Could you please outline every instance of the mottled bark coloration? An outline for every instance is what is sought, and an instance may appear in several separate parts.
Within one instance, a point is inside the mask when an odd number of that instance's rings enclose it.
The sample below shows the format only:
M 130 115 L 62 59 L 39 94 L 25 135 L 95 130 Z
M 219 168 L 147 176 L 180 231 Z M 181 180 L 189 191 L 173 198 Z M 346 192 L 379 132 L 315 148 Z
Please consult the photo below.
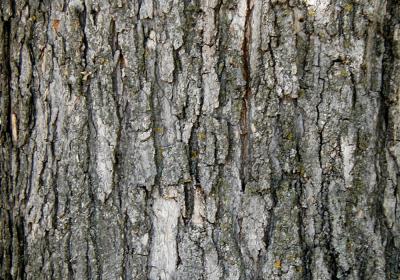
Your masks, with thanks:
M 43 0 L 2 0 L 0 17 L 0 140 L 1 144 L 0 279 L 325 279 L 400 279 L 400 3 L 396 0 Z

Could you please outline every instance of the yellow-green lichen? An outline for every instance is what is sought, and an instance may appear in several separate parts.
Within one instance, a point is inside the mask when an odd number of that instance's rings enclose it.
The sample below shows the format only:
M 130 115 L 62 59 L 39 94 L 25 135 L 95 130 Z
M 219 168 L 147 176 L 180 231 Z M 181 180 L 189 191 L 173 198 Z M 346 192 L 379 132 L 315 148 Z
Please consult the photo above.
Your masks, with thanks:
M 162 127 L 155 127 L 154 130 L 155 133 L 162 134 L 164 133 L 164 128 Z
M 286 139 L 290 141 L 293 141 L 295 139 L 294 136 L 293 132 L 289 131 L 286 136 Z
M 191 154 L 191 158 L 194 159 L 198 158 L 199 154 L 199 152 L 197 151 L 192 151 Z
M 343 8 L 346 13 L 348 13 L 352 12 L 353 8 L 353 5 L 350 3 L 346 3 L 348 4 L 345 4 Z
M 282 264 L 281 259 L 280 261 L 279 259 L 275 261 L 274 264 L 274 268 L 277 269 L 281 269 L 282 268 Z
M 206 139 L 206 134 L 203 132 L 199 132 L 198 135 L 198 139 L 201 141 L 205 141 Z
M 347 70 L 346 69 L 342 69 L 340 72 L 340 76 L 344 78 L 350 77 L 349 76 L 349 74 Z
M 314 17 L 316 14 L 316 9 L 315 8 L 312 8 L 308 9 L 308 16 L 310 17 Z

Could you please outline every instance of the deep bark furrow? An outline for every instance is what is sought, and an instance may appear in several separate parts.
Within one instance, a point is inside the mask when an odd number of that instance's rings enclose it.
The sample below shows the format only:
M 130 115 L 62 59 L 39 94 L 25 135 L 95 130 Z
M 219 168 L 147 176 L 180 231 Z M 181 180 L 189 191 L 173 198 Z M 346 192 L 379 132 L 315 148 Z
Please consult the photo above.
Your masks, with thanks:
M 251 0 L 247 0 L 246 5 L 246 10 L 244 28 L 244 33 L 242 47 L 242 64 L 243 78 L 245 82 L 244 91 L 242 99 L 240 118 L 241 140 L 241 184 L 242 192 L 245 192 L 245 188 L 248 180 L 249 174 L 248 167 L 249 163 L 250 147 L 250 134 L 251 130 L 250 125 L 250 114 L 251 82 L 250 53 L 249 49 L 251 40 L 251 12 L 252 14 Z

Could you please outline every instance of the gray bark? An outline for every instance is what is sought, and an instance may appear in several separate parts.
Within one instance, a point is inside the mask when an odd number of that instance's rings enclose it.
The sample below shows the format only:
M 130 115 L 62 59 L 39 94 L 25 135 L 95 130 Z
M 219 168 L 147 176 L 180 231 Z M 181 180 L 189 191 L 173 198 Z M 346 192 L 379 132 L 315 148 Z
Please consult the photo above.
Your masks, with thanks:
M 0 279 L 400 279 L 400 143 L 400 3 L 396 0 L 114 0 L 3 0 L 1 4 L 0 35 L 1 141 Z

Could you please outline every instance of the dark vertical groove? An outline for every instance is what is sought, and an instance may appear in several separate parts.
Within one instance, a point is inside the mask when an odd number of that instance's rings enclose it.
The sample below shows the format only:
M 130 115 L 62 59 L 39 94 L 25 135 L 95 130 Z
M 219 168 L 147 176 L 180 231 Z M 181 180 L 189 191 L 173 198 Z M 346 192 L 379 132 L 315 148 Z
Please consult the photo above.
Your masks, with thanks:
M 198 156 L 197 156 L 199 148 L 198 145 L 198 141 L 197 136 L 200 125 L 199 120 L 200 113 L 193 125 L 189 139 L 188 146 L 188 154 L 189 172 L 193 181 L 196 183 L 194 185 L 199 184 L 200 180 L 198 170 Z
M 186 216 L 184 220 L 185 224 L 189 222 L 193 213 L 194 205 L 194 195 L 195 189 L 199 184 L 200 182 L 198 166 L 198 156 L 199 150 L 198 139 L 198 135 L 200 127 L 200 120 L 202 113 L 203 102 L 204 98 L 202 93 L 200 97 L 200 111 L 193 122 L 186 150 L 187 152 L 187 159 L 189 167 L 190 181 L 184 184 L 184 195 Z M 184 1 L 183 11 L 184 15 L 185 28 L 183 38 L 185 52 L 190 53 L 190 49 L 195 46 L 195 40 L 196 32 L 195 34 L 196 20 L 200 13 L 200 4 L 198 0 L 193 1 Z M 182 67 L 180 60 L 178 65 L 175 63 L 175 71 L 178 66 L 180 70 Z M 185 116 L 186 118 L 186 109 L 189 96 L 187 96 L 186 104 L 184 108 Z M 174 60 L 179 57 L 175 54 Z M 176 71 L 174 73 L 176 76 Z
M 245 81 L 245 88 L 244 93 L 242 99 L 242 107 L 240 117 L 241 151 L 241 166 L 240 170 L 241 184 L 242 192 L 244 193 L 249 178 L 249 170 L 248 170 L 250 151 L 250 125 L 249 121 L 250 115 L 250 108 L 251 86 L 251 82 L 250 55 L 249 50 L 251 42 L 251 17 L 252 13 L 251 0 L 247 0 L 247 6 L 245 20 L 244 37 L 242 45 L 242 69 L 243 77 Z
M 128 275 L 127 266 L 128 258 L 129 254 L 128 239 L 129 230 L 128 229 L 129 218 L 127 212 L 128 211 L 125 211 L 123 219 L 122 228 L 121 232 L 123 232 L 122 240 L 123 248 L 122 247 L 123 253 L 121 267 L 121 279 L 125 279 L 123 280 L 129 279 Z
M 276 186 L 271 187 L 271 193 L 272 205 L 270 209 L 268 210 L 269 214 L 269 219 L 266 227 L 264 231 L 263 241 L 265 245 L 265 249 L 268 253 L 269 248 L 271 244 L 271 241 L 275 226 L 275 208 L 278 202 L 278 200 L 276 190 Z
M 379 112 L 380 116 L 378 125 L 379 131 L 378 141 L 383 142 L 377 145 L 378 149 L 382 149 L 386 147 L 389 151 L 390 156 L 393 156 L 390 151 L 390 147 L 395 140 L 396 142 L 396 136 L 394 131 L 395 121 L 391 118 L 390 111 L 391 104 L 390 100 L 391 95 L 395 94 L 391 86 L 393 80 L 393 76 L 395 53 L 394 32 L 396 27 L 400 22 L 400 5 L 398 1 L 394 0 L 388 0 L 386 6 L 386 14 L 383 27 L 384 48 L 385 50 L 383 55 L 380 100 L 380 105 Z M 400 275 L 400 248 L 396 247 L 395 242 L 395 235 L 397 235 L 389 225 L 382 208 L 384 191 L 378 190 L 380 198 L 376 203 L 378 219 L 380 222 L 382 237 L 382 241 L 385 245 L 385 271 L 387 279 L 399 279 Z M 387 183 L 388 172 L 386 167 L 387 161 L 384 154 L 379 155 L 382 173 L 378 178 L 378 184 L 381 180 L 383 184 L 386 188 L 391 186 Z M 397 197 L 398 193 L 400 173 L 399 166 L 396 164 L 397 183 L 394 187 L 394 196 Z M 399 56 L 395 61 L 399 62 Z M 396 163 L 396 157 L 393 161 Z
M 184 190 L 185 210 L 185 214 L 184 221 L 186 225 L 190 220 L 193 213 L 194 205 L 194 189 L 191 183 L 185 183 L 184 186 Z
M 2 95 L 1 94 L 2 102 L 2 116 L 1 114 L 2 121 L 2 125 L 0 126 L 1 140 L 2 144 L 7 141 L 7 135 L 11 137 L 11 100 L 10 91 L 11 75 L 10 52 L 11 44 L 10 40 L 11 32 L 11 24 L 10 19 L 3 22 L 2 25 L 2 42 L 3 40 L 2 49 L 3 56 L 1 59 L 1 66 L 0 70 L 1 75 Z
M 0 63 L 1 106 L 1 115 L 0 138 L 1 151 L 0 170 L 1 174 L 0 179 L 1 196 L 0 205 L 0 236 L 3 240 L 0 240 L 0 279 L 13 279 L 12 276 L 13 263 L 20 261 L 22 256 L 17 254 L 23 254 L 24 248 L 20 246 L 21 232 L 21 225 L 14 225 L 15 222 L 13 211 L 14 210 L 13 193 L 15 193 L 12 176 L 12 155 L 14 151 L 14 144 L 12 140 L 12 128 L 11 119 L 12 115 L 11 92 L 11 37 L 13 32 L 12 27 L 12 22 L 15 12 L 15 3 L 12 1 L 10 2 L 12 13 L 6 20 L 1 19 L 2 23 L 1 38 L 2 46 L 2 55 Z M 17 272 L 22 279 L 24 276 L 23 269 L 19 264 Z M 15 233 L 14 226 L 17 227 L 17 235 L 15 239 Z M 17 240 L 17 244 L 14 246 L 14 240 Z
M 84 67 L 86 68 L 88 64 L 88 52 L 89 48 L 87 36 L 86 32 L 85 28 L 86 30 L 87 11 L 86 3 L 84 3 L 83 6 L 83 10 L 79 12 L 79 21 L 82 32 L 83 37 L 82 38 L 84 46 L 83 55 Z
M 321 78 L 317 78 L 320 80 L 318 81 L 322 81 L 322 88 L 319 94 L 319 101 L 316 107 L 317 118 L 316 121 L 316 127 L 318 128 L 319 140 L 319 148 L 318 155 L 321 172 L 323 173 L 322 158 L 322 154 L 323 138 L 323 134 L 324 126 L 320 127 L 319 123 L 321 116 L 320 107 L 323 102 L 323 93 L 325 89 L 325 80 Z
M 341 9 L 338 12 L 337 22 L 338 24 L 338 31 L 339 37 L 343 37 L 344 33 L 344 27 L 343 29 L 344 22 L 343 18 L 344 16 L 344 12 L 343 8 L 339 8 Z
M 115 21 L 112 17 L 110 20 L 109 35 L 108 40 L 112 53 L 113 57 L 118 47 Z
M 199 131 L 200 123 L 201 110 L 203 103 L 203 96 L 201 96 L 200 101 L 200 113 L 197 117 L 191 129 L 191 133 L 189 139 L 187 153 L 188 162 L 189 166 L 189 173 L 191 177 L 191 182 L 185 184 L 184 188 L 185 204 L 186 214 L 186 218 L 185 222 L 188 222 L 190 220 L 193 213 L 194 205 L 194 188 L 198 186 L 200 182 L 200 179 L 198 169 L 198 155 L 199 151 L 198 140 L 197 135 Z
M 352 110 L 354 111 L 356 107 L 357 99 L 357 88 L 355 76 L 353 72 L 351 71 L 350 70 L 350 75 L 352 87 Z
M 89 238 L 86 238 L 86 248 L 85 255 L 86 265 L 86 269 L 85 273 L 86 279 L 93 279 L 91 266 L 90 265 L 90 259 L 89 252 L 90 248 L 89 243 Z
M 66 242 L 66 257 L 68 272 L 68 278 L 69 280 L 73 280 L 74 278 L 74 273 L 72 263 L 73 262 L 72 258 L 71 246 L 72 248 L 71 239 L 71 235 L 73 234 L 71 230 L 72 224 L 72 220 L 71 216 L 68 220 L 68 226 L 69 232 L 67 233 Z
M 149 279 L 151 265 L 150 261 L 151 249 L 151 245 L 153 241 L 153 237 L 154 227 L 153 223 L 150 221 L 153 214 L 152 209 L 153 211 L 153 203 L 151 195 L 151 191 L 149 191 L 145 188 L 144 187 L 145 195 L 145 200 L 144 198 L 145 204 L 145 216 L 148 217 L 148 221 L 149 221 L 146 225 L 149 238 L 148 242 L 147 251 L 147 257 L 146 264 L 144 268 L 143 275 L 146 275 L 147 279 Z
M 13 223 L 12 211 L 9 211 L 12 209 L 9 209 L 7 217 L 6 229 L 8 229 L 8 232 L 6 233 L 6 237 L 8 237 L 8 244 L 5 245 L 7 246 L 6 253 L 6 258 L 7 256 L 5 275 L 6 279 L 12 279 L 12 274 L 11 274 L 13 263 L 13 242 L 14 238 Z
M 25 232 L 25 222 L 24 217 L 20 216 L 19 215 L 18 220 L 16 226 L 16 230 L 18 242 L 17 252 L 18 260 L 17 258 L 18 264 L 18 270 L 19 278 L 22 280 L 26 279 L 25 266 L 26 268 L 26 246 L 27 242 Z
M 152 124 L 152 133 L 154 148 L 154 160 L 156 169 L 156 173 L 154 181 L 154 185 L 159 188 L 161 187 L 161 180 L 163 169 L 163 158 L 161 141 L 160 137 L 157 132 L 162 128 L 158 127 L 161 125 L 161 121 L 159 119 L 159 112 L 158 97 L 156 93 L 156 87 L 153 83 L 151 90 L 151 95 L 149 99 L 149 103 L 151 112 Z
M 304 168 L 303 164 L 301 144 L 302 144 L 303 128 L 296 127 L 296 132 L 295 136 L 296 144 L 296 152 L 297 170 L 295 186 L 297 199 L 298 215 L 298 228 L 299 242 L 302 249 L 302 254 L 301 258 L 303 271 L 302 272 L 302 279 L 312 279 L 312 270 L 311 266 L 312 260 L 312 250 L 307 243 L 307 239 L 306 226 L 304 220 L 306 217 L 306 208 L 304 208 L 302 204 L 304 185 L 304 175 L 302 169 Z M 305 41 L 302 36 L 296 35 L 296 48 L 298 53 L 297 64 L 300 70 L 299 77 L 299 84 L 300 90 L 304 91 L 307 87 L 307 83 L 305 81 L 307 62 L 307 57 L 310 51 L 310 37 L 312 33 L 309 29 L 308 25 L 304 23 L 307 19 L 307 8 L 303 6 L 305 17 L 298 20 L 303 23 L 302 27 L 306 35 Z M 299 103 L 297 99 L 293 100 L 295 106 L 296 118 L 300 118 L 303 122 L 302 108 L 299 107 Z M 302 98 L 302 95 L 297 98 Z
M 151 95 L 149 99 L 150 111 L 151 111 L 152 133 L 153 141 L 154 145 L 155 159 L 156 173 L 154 185 L 157 186 L 159 191 L 162 191 L 161 186 L 161 180 L 164 168 L 163 163 L 163 153 L 162 138 L 160 134 L 160 130 L 163 131 L 163 123 L 161 117 L 161 111 L 160 94 L 163 95 L 164 91 L 163 85 L 159 83 L 163 83 L 159 77 L 158 64 L 159 57 L 158 55 L 158 51 L 156 48 L 155 52 L 155 56 L 154 71 L 153 76 L 154 80 L 152 83 L 151 91 Z
M 4 106 L 7 111 L 7 116 L 5 113 L 6 119 L 5 125 L 7 129 L 5 133 L 9 135 L 9 139 L 12 139 L 12 125 L 11 121 L 12 115 L 11 92 L 11 53 L 11 36 L 12 32 L 11 23 L 11 19 L 4 22 L 4 32 L 5 36 L 4 41 L 4 58 L 5 64 L 4 62 L 5 68 L 4 66 L 5 78 L 6 82 L 4 84 L 5 88 L 4 92 L 8 94 L 1 94 L 7 98 L 6 100 L 7 106 Z M 13 141 L 10 141 L 10 148 L 14 147 L 13 146 Z M 10 149 L 10 156 L 13 149 Z

